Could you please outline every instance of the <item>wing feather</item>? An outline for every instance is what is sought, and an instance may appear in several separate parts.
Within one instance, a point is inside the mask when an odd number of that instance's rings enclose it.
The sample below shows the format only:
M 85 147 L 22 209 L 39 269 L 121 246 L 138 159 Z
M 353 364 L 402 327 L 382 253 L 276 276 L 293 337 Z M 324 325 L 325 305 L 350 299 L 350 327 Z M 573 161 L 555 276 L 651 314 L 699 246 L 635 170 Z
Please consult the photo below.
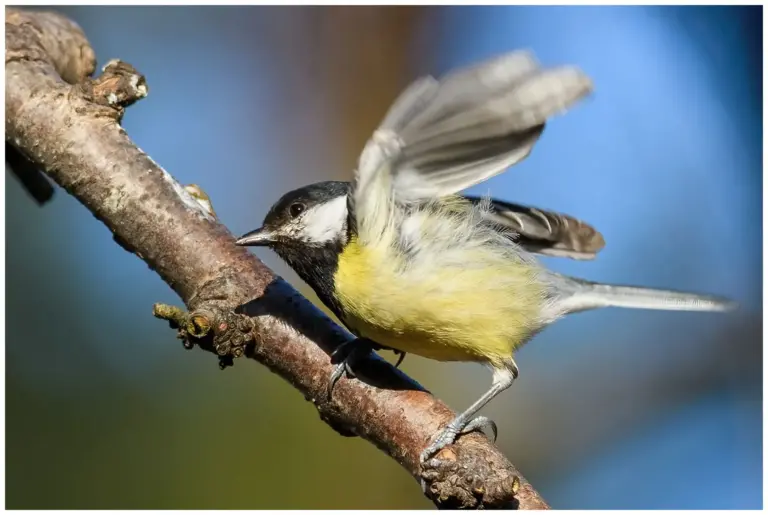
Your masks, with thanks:
M 490 208 L 485 216 L 492 222 L 513 233 L 514 240 L 528 251 L 544 255 L 584 260 L 594 259 L 605 246 L 605 239 L 594 227 L 572 216 L 557 212 L 498 200 L 490 198 Z M 489 202 L 488 198 L 469 196 L 464 197 L 477 205 Z
M 410 85 L 395 101 L 360 156 L 349 204 L 358 231 L 382 231 L 382 217 L 386 217 L 395 202 L 408 203 L 457 193 L 502 172 L 527 157 L 541 134 L 548 119 L 565 110 L 591 92 L 592 83 L 586 75 L 574 67 L 542 69 L 529 51 L 515 51 L 450 73 L 439 80 L 432 77 L 422 77 Z

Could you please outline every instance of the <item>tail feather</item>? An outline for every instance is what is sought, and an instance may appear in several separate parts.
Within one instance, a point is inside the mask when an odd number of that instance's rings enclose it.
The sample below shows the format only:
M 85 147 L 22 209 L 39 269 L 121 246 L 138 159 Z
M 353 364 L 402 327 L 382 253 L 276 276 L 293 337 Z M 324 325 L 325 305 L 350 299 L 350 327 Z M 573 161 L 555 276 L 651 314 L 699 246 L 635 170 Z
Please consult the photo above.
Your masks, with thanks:
M 723 297 L 670 290 L 603 284 L 573 279 L 569 279 L 569 294 L 561 297 L 557 303 L 559 308 L 570 313 L 605 307 L 618 307 L 639 309 L 719 312 L 735 310 L 738 306 L 736 302 Z

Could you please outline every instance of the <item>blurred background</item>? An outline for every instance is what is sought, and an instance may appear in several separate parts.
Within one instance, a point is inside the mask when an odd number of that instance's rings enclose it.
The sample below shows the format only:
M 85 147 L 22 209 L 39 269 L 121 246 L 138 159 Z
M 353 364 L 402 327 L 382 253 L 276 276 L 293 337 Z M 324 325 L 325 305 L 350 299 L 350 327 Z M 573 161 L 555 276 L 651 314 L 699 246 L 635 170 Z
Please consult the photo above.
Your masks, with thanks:
M 272 202 L 287 190 L 320 180 L 349 179 L 360 149 L 398 92 L 419 74 L 437 74 L 512 49 L 531 48 L 544 65 L 577 64 L 595 80 L 595 95 L 550 124 L 528 160 L 471 191 L 565 212 L 597 226 L 608 243 L 595 262 L 545 259 L 554 270 L 595 280 L 731 295 L 743 308 L 732 315 L 611 309 L 576 315 L 549 328 L 518 354 L 521 379 L 483 412 L 500 425 L 499 445 L 554 508 L 760 508 L 762 504 L 762 211 L 762 7 L 502 7 L 56 7 L 82 25 L 102 64 L 119 57 L 146 74 L 150 95 L 128 110 L 123 125 L 137 144 L 184 184 L 197 183 L 208 193 L 221 220 L 237 235 L 257 227 Z M 74 199 L 58 188 L 53 201 L 39 209 L 7 170 L 6 497 L 9 508 L 430 508 L 414 479 L 366 441 L 338 437 L 293 388 L 255 362 L 241 361 L 222 373 L 212 353 L 185 352 L 165 323 L 150 316 L 153 302 L 179 303 L 177 296 L 144 263 L 112 242 L 111 233 Z M 488 387 L 491 376 L 480 366 L 436 363 L 409 355 L 402 368 L 456 409 L 463 409 Z M 317 298 L 271 251 L 258 249 L 256 254 L 313 300 Z

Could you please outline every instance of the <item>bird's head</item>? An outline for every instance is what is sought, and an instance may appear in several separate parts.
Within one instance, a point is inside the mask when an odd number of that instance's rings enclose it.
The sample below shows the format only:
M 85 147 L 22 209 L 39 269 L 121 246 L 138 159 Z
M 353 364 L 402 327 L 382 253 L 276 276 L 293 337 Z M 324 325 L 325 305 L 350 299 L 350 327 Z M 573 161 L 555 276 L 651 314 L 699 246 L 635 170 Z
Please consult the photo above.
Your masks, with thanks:
M 236 244 L 242 246 L 267 246 L 277 251 L 289 248 L 325 247 L 331 244 L 345 243 L 347 228 L 347 194 L 349 190 L 349 182 L 328 181 L 314 184 L 293 190 L 285 194 L 270 208 L 261 227 L 245 234 L 237 240 Z

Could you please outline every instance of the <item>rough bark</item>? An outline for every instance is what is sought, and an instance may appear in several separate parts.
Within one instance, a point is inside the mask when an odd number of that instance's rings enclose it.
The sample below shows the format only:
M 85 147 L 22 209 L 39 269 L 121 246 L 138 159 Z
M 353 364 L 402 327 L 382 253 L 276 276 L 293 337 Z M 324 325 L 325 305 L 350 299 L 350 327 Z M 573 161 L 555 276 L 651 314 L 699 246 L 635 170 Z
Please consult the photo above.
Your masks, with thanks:
M 391 456 L 424 485 L 426 494 L 439 507 L 515 507 L 541 510 L 548 506 L 508 460 L 482 434 L 468 434 L 442 452 L 422 471 L 418 455 L 438 430 L 453 418 L 454 412 L 412 380 L 375 355 L 360 365 L 359 379 L 341 379 L 330 401 L 325 394 L 332 367 L 328 354 L 351 337 L 245 249 L 234 245 L 233 235 L 217 221 L 199 189 L 182 186 L 131 141 L 119 123 L 125 108 L 149 92 L 143 76 L 128 64 L 115 60 L 108 62 L 99 77 L 91 80 L 96 56 L 78 25 L 60 15 L 6 8 L 6 144 L 29 161 L 28 168 L 39 169 L 76 198 L 112 231 L 117 242 L 146 262 L 181 298 L 190 312 L 158 305 L 154 315 L 170 320 L 188 342 L 218 354 L 223 364 L 242 355 L 263 364 L 289 382 L 317 407 L 321 418 L 343 435 L 363 437 Z

